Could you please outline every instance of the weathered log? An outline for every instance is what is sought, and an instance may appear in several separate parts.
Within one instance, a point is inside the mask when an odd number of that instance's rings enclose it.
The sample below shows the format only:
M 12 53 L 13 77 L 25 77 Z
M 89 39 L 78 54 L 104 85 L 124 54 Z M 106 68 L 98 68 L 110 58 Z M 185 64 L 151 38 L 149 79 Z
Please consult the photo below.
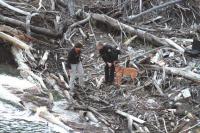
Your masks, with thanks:
M 140 14 L 128 16 L 128 19 L 127 17 L 128 21 L 129 21 L 133 20 L 142 16 L 153 11 L 167 6 L 178 3 L 179 2 L 184 1 L 182 0 L 174 0 L 170 1 L 158 6 L 155 6 L 152 8 L 140 13 Z
M 118 30 L 124 29 L 123 30 L 123 31 L 129 34 L 133 34 L 138 36 L 140 38 L 148 41 L 152 43 L 153 45 L 158 46 L 172 46 L 169 42 L 164 39 L 166 38 L 160 38 L 154 35 L 142 30 L 138 29 L 135 28 L 120 22 L 119 21 L 108 16 L 104 14 L 91 13 L 87 13 L 81 10 L 78 10 L 76 14 L 79 17 L 86 18 L 90 15 L 91 15 L 91 19 L 104 23 Z
M 12 6 L 8 4 L 2 0 L 0 0 L 0 5 L 1 5 L 11 10 L 24 15 L 28 15 L 26 16 L 30 15 L 30 12 L 24 11 L 18 8 Z
M 59 79 L 56 75 L 52 74 L 49 75 L 56 80 L 58 84 L 62 89 L 63 94 L 67 101 L 71 101 L 72 99 L 68 91 L 69 87 L 67 83 L 64 81 L 64 77 L 61 78 L 61 76 L 59 75 L 60 78 Z
M 145 65 L 145 67 L 151 68 L 156 70 L 160 69 L 158 70 L 163 70 L 163 69 L 167 72 L 165 73 L 175 74 L 173 75 L 183 76 L 185 78 L 192 80 L 196 82 L 200 82 L 200 74 L 199 74 L 192 72 L 190 67 L 181 68 L 167 67 L 160 67 L 156 65 Z
M 89 37 L 85 34 L 81 28 L 79 28 L 79 32 L 80 32 L 84 39 L 85 40 Z
M 11 36 L 3 32 L 0 32 L 0 38 L 9 42 L 19 48 L 21 48 L 25 50 L 29 50 L 30 49 L 30 45 L 29 47 L 28 45 L 17 38 Z
M 73 132 L 73 129 L 67 126 L 52 114 L 48 111 L 46 107 L 40 107 L 36 109 L 36 116 L 40 116 L 42 118 L 46 119 L 47 121 L 57 125 L 62 128 L 69 132 Z
M 48 90 L 45 84 L 44 83 L 42 78 L 32 72 L 29 66 L 25 63 L 27 61 L 24 59 L 23 52 L 21 49 L 14 47 L 12 47 L 11 50 L 12 53 L 15 58 L 15 62 L 16 61 L 18 65 L 18 69 L 23 72 L 29 75 L 34 79 L 39 82 L 42 87 L 44 90 Z
M 47 35 L 47 36 L 56 38 L 60 36 L 61 36 L 62 33 L 56 33 L 55 31 L 51 31 L 51 30 L 40 27 L 32 26 L 31 24 L 30 29 L 33 30 L 31 31 L 36 33 L 39 34 Z M 6 24 L 14 26 L 18 26 L 22 28 L 22 29 L 26 31 L 26 24 L 24 22 L 11 18 L 1 15 L 0 16 L 0 22 L 4 22 Z
M 132 128 L 133 122 L 133 120 L 132 119 L 128 117 L 127 119 L 128 121 L 128 133 L 134 133 L 133 130 L 133 126 Z
M 90 20 L 91 16 L 89 15 L 84 19 L 82 20 L 72 24 L 72 25 L 69 26 L 70 29 L 71 27 L 71 29 L 77 26 L 79 26 L 86 23 Z
M 141 126 L 138 126 L 140 125 L 134 122 L 133 123 L 134 127 L 138 130 L 135 132 L 145 133 L 145 132 Z
M 11 93 L 6 89 L 1 86 L 0 87 L 1 92 L 0 99 L 1 100 L 2 100 L 11 104 L 22 109 L 25 109 L 23 104 L 21 103 L 23 103 L 21 99 L 13 94 Z
M 146 123 L 145 122 L 145 121 L 131 115 L 127 113 L 123 112 L 119 110 L 114 111 L 118 114 L 123 116 L 127 118 L 127 119 L 131 119 L 136 122 L 142 124 Z
M 184 53 L 185 50 L 180 46 L 170 39 L 165 39 L 167 43 L 168 41 L 168 44 L 175 48 L 181 52 Z
M 69 76 L 65 66 L 65 62 L 62 62 L 62 68 L 66 78 L 67 78 L 68 82 L 69 80 Z
M 46 45 L 48 46 L 49 44 L 45 42 L 35 38 L 22 32 L 23 31 L 18 30 L 15 28 L 9 27 L 11 26 L 4 25 L 0 25 L 0 32 L 9 33 L 9 35 L 11 35 L 21 40 L 21 41 L 28 42 L 32 41 L 35 42 Z
M 30 26 L 32 25 L 30 25 L 32 17 L 40 14 L 36 13 L 34 13 L 32 14 L 27 15 L 26 20 L 26 32 L 29 36 L 31 33 L 31 29 Z

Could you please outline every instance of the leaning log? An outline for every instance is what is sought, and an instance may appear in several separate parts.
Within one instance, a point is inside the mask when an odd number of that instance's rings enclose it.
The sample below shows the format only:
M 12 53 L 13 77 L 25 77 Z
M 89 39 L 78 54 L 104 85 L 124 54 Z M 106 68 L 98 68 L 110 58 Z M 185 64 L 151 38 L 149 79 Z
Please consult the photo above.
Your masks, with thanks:
M 170 46 L 174 47 L 174 45 L 171 45 L 168 40 L 167 42 L 165 38 L 160 38 L 152 34 L 142 30 L 138 29 L 135 28 L 120 22 L 117 20 L 104 14 L 91 13 L 87 13 L 81 10 L 78 10 L 76 14 L 79 17 L 84 19 L 85 18 L 86 18 L 91 15 L 91 19 L 104 23 L 116 29 L 117 30 L 122 30 L 123 28 L 123 31 L 129 34 L 133 34 L 138 36 L 140 38 L 148 41 L 152 43 L 153 45 L 158 46 Z M 176 46 L 175 48 L 177 48 Z
M 30 25 L 30 27 L 31 31 L 36 33 L 39 34 L 47 35 L 47 36 L 56 38 L 62 35 L 60 34 L 62 33 L 56 33 L 55 31 L 51 31 L 51 30 L 40 27 L 38 27 Z M 1 15 L 0 16 L 0 22 L 2 22 L 9 25 L 20 27 L 25 31 L 26 31 L 26 24 L 24 22 L 11 18 Z

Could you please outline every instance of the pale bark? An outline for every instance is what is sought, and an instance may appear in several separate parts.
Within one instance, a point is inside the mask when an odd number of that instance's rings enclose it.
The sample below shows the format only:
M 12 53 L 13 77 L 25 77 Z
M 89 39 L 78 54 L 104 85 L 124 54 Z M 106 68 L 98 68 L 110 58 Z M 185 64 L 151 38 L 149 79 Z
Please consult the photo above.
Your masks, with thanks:
M 170 43 L 172 42 L 168 43 L 170 42 L 164 38 L 160 38 L 152 34 L 142 30 L 138 29 L 135 28 L 123 23 L 119 22 L 119 21 L 104 14 L 91 13 L 87 13 L 81 10 L 80 10 L 78 11 L 77 11 L 76 15 L 83 18 L 86 18 L 91 15 L 91 17 L 93 20 L 101 22 L 106 24 L 118 30 L 122 30 L 123 28 L 123 31 L 129 34 L 133 34 L 138 36 L 140 38 L 150 42 L 154 45 L 157 46 L 173 46 L 173 47 L 175 46 Z M 183 51 L 181 48 L 181 52 Z M 177 47 L 177 46 L 175 47 L 176 49 Z M 179 48 L 178 50 L 180 50 Z
M 11 36 L 3 32 L 0 32 L 0 38 L 6 41 L 7 41 L 12 44 L 19 48 L 21 48 L 25 50 L 28 50 L 32 47 L 28 46 L 28 45 L 17 38 Z
M 0 0 L 0 5 L 1 5 L 11 10 L 16 12 L 27 16 L 30 15 L 30 12 L 24 11 L 18 8 L 12 6 L 8 4 L 2 0 Z
M 62 33 L 56 33 L 55 31 L 51 31 L 51 30 L 40 27 L 32 26 L 31 24 L 30 29 L 33 30 L 31 31 L 36 33 L 38 34 L 42 34 L 47 35 L 47 36 L 56 38 L 62 35 L 60 34 Z M 23 22 L 15 19 L 0 15 L 0 22 L 4 22 L 5 23 L 13 26 L 17 26 L 23 28 L 23 30 L 26 30 L 26 24 Z
M 116 113 L 125 117 L 129 119 L 131 119 L 136 122 L 142 124 L 146 123 L 145 122 L 145 121 L 131 115 L 122 111 L 118 110 L 117 109 Z

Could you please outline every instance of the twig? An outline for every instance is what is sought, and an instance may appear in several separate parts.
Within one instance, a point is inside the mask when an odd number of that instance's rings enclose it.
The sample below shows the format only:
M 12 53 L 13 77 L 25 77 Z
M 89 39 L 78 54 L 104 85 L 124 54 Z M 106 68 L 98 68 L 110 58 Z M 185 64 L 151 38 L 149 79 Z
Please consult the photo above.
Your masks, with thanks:
M 118 114 L 119 114 L 127 118 L 129 118 L 138 123 L 143 124 L 145 123 L 145 121 L 131 115 L 127 113 L 123 112 L 119 110 L 114 111 Z
M 183 0 L 174 0 L 170 1 L 158 6 L 155 6 L 152 8 L 140 13 L 140 14 L 128 16 L 127 18 L 130 22 L 131 21 L 146 14 L 158 9 L 171 5 L 182 1 Z
M 118 45 L 117 43 L 111 35 L 110 32 L 108 35 L 114 44 L 118 47 L 119 47 L 119 43 Z
M 165 132 L 168 133 L 165 120 L 166 119 L 162 118 L 164 126 Z
M 194 128 L 199 125 L 200 125 L 200 122 L 198 122 L 198 123 L 189 128 L 184 130 L 178 133 L 184 133 Z
M 47 9 L 43 6 L 42 1 L 44 0 L 39 0 L 38 6 L 39 4 L 39 6 L 37 10 L 38 11 L 42 8 L 46 10 Z

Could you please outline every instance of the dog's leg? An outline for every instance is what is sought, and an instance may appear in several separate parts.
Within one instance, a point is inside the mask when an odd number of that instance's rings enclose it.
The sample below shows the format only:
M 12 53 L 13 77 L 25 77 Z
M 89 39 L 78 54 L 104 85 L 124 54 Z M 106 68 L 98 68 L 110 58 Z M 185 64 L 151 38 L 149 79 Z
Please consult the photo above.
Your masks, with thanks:
M 119 86 L 121 85 L 121 75 L 117 74 L 116 77 L 116 85 Z
M 122 85 L 121 84 L 122 76 L 120 75 L 118 79 L 118 86 Z
M 138 72 L 137 74 L 137 71 L 134 71 L 131 75 L 131 79 L 134 80 L 137 76 Z

